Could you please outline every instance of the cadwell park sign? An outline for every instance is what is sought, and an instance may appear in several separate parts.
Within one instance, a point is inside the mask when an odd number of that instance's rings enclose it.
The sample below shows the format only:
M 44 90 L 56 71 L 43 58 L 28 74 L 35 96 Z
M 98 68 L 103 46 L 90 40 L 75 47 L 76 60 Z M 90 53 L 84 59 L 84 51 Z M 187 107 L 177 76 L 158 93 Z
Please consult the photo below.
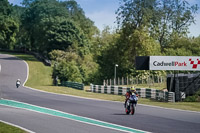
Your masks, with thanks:
M 200 57 L 196 56 L 150 56 L 149 61 L 149 70 L 179 70 L 196 71 L 200 71 Z
M 180 101 L 185 98 L 185 97 L 194 95 L 194 94 L 200 90 L 200 73 L 195 73 L 198 71 L 200 71 L 200 56 L 137 56 L 136 59 L 136 70 L 174 70 L 174 74 L 168 74 L 166 77 L 167 84 L 167 88 L 168 92 L 174 92 L 175 96 L 175 101 Z M 185 74 L 183 73 L 175 73 L 176 69 L 178 71 L 197 71 L 194 73 Z

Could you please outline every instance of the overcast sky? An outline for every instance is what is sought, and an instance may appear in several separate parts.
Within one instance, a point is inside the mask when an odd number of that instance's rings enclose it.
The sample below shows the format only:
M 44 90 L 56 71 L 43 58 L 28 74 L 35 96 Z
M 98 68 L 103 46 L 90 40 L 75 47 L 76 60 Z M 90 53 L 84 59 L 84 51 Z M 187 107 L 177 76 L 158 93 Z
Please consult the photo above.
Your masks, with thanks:
M 93 21 L 94 21 L 96 26 L 101 30 L 103 29 L 105 25 L 108 25 L 112 27 L 112 28 L 116 27 L 116 23 L 114 23 L 116 20 L 116 15 L 115 13 L 119 6 L 119 0 L 76 0 L 79 5 L 83 8 L 84 11 L 86 16 L 88 17 Z M 198 12 L 198 13 L 195 18 L 196 20 L 196 24 L 192 24 L 190 27 L 190 36 L 194 36 L 196 37 L 200 35 L 200 8 Z M 196 4 L 200 7 L 200 0 L 187 0 L 191 5 Z M 17 4 L 19 5 L 23 0 L 8 0 L 10 3 Z

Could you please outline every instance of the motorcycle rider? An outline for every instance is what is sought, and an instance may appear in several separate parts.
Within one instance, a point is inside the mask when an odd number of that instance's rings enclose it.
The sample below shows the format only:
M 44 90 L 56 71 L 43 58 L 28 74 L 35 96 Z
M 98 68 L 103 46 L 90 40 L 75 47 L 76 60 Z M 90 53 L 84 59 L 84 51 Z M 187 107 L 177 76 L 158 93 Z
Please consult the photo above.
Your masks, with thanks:
M 16 83 L 17 89 L 19 87 L 21 83 L 20 79 L 17 79 Z
M 126 109 L 126 105 L 127 101 L 130 97 L 130 96 L 134 94 L 138 97 L 138 93 L 136 91 L 135 87 L 133 85 L 128 92 L 127 90 L 127 93 L 125 95 L 126 99 L 125 100 L 124 106 Z

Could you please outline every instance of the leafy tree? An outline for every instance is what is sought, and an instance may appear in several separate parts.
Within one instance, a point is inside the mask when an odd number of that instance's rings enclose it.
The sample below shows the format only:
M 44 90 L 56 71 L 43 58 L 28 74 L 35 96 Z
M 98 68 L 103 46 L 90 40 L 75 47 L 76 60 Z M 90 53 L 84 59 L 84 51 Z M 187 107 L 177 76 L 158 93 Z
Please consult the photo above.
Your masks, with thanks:
M 47 47 L 42 45 L 48 45 L 46 44 L 45 44 L 43 38 L 45 35 L 46 31 L 46 27 L 51 27 L 51 24 L 53 24 L 52 19 L 54 22 L 58 22 L 54 20 L 56 20 L 58 18 L 64 18 L 68 16 L 66 10 L 67 9 L 62 8 L 56 0 L 36 0 L 32 2 L 31 2 L 29 6 L 26 9 L 23 15 L 22 16 L 22 23 L 24 27 L 24 29 L 28 32 L 30 39 L 29 38 L 32 50 L 39 51 L 45 51 L 47 50 L 41 48 L 45 48 Z M 49 23 L 44 23 L 47 21 L 49 21 Z M 45 24 L 45 28 L 44 26 Z
M 111 32 L 111 30 L 107 25 L 102 32 L 98 36 L 97 35 L 93 41 L 92 52 L 92 53 L 94 56 L 95 61 L 99 64 L 99 74 L 95 75 L 98 77 L 98 83 L 102 83 L 102 80 L 106 78 L 110 78 L 113 77 L 114 67 L 115 63 L 118 63 L 118 58 L 115 56 L 119 56 L 117 52 L 118 52 L 115 46 L 116 43 L 119 37 L 119 34 L 114 32 Z
M 0 3 L 0 17 L 1 15 L 8 16 L 11 14 L 12 10 L 12 8 L 8 1 L 9 0 L 1 0 Z
M 150 32 L 153 37 L 157 40 L 158 40 L 163 50 L 163 48 L 167 46 L 170 41 L 170 39 L 173 34 L 177 34 L 179 37 L 184 36 L 188 33 L 189 26 L 196 21 L 194 21 L 194 16 L 196 13 L 198 9 L 198 7 L 199 6 L 195 5 L 190 6 L 186 0 L 162 0 L 160 1 L 160 5 L 158 8 L 156 12 L 152 18 L 151 32 Z
M 66 61 L 61 61 L 57 66 L 58 76 L 62 83 L 62 81 L 67 81 L 78 82 L 82 83 L 82 78 L 78 67 L 77 66 L 75 61 L 65 62 Z
M 73 15 L 71 14 L 72 10 L 70 7 L 70 1 L 64 2 L 59 2 L 55 0 L 37 0 L 29 2 L 28 6 L 25 12 L 22 17 L 22 21 L 25 29 L 28 31 L 30 39 L 29 38 L 32 50 L 36 51 L 41 52 L 46 55 L 47 55 L 47 53 L 54 49 L 64 50 L 68 48 L 69 46 L 72 47 L 82 55 L 88 54 L 91 50 L 89 48 L 91 44 L 89 42 L 88 35 L 91 33 L 86 33 L 83 28 L 79 27 L 82 26 L 84 21 L 88 21 L 90 20 L 87 20 L 82 12 L 82 9 L 78 7 L 76 3 L 73 6 Z M 78 19 L 72 19 L 77 15 L 82 16 Z M 83 22 L 83 20 L 80 21 L 81 18 L 85 19 Z M 90 22 L 92 28 L 93 26 L 91 21 L 91 23 Z M 82 24 L 78 23 L 82 21 Z M 71 9 L 70 11 L 69 8 Z
M 1 0 L 0 3 L 0 48 L 9 49 L 13 49 L 14 45 L 14 44 L 16 41 L 16 34 L 18 30 L 19 25 L 16 22 L 11 16 L 12 8 L 8 1 L 9 0 Z
M 54 72 L 54 76 L 57 75 L 61 81 L 65 81 L 82 82 L 86 84 L 88 84 L 94 81 L 94 79 L 98 66 L 93 60 L 92 56 L 90 55 L 86 55 L 83 57 L 79 56 L 76 52 L 73 51 L 73 49 L 69 49 L 68 51 L 55 50 L 51 52 L 50 51 L 50 56 L 53 61 Z
M 176 34 L 175 34 L 171 37 L 171 41 L 168 46 L 168 48 L 167 46 L 164 50 L 166 55 L 177 56 L 199 56 L 200 42 L 198 37 L 196 38 L 180 37 Z
M 82 30 L 84 34 L 87 38 L 87 39 L 91 40 L 94 34 L 96 34 L 98 31 L 96 26 L 94 26 L 94 22 L 90 20 L 90 19 L 86 17 L 84 12 L 83 10 L 78 3 L 74 0 L 67 0 L 69 1 L 64 1 L 60 3 L 67 9 L 71 20 L 73 20 L 78 26 Z
M 188 31 L 188 27 L 192 24 L 190 23 L 194 23 L 194 16 L 196 12 L 198 9 L 197 5 L 190 6 L 185 0 L 121 0 L 121 4 L 117 12 L 118 16 L 117 21 L 123 32 L 126 36 L 130 36 L 131 32 L 131 30 L 135 30 L 142 27 L 146 27 L 151 30 L 149 30 L 150 35 L 160 43 L 162 49 L 163 51 L 164 47 L 168 45 L 170 38 L 171 35 L 175 33 L 179 35 L 180 36 L 185 35 Z
M 14 44 L 16 41 L 16 34 L 18 30 L 19 25 L 11 18 L 6 17 L 2 16 L 0 16 L 0 48 L 7 49 L 13 49 L 14 45 Z
M 118 53 L 120 56 L 118 57 L 118 61 L 121 63 L 119 64 L 121 67 L 123 73 L 124 71 L 124 76 L 131 73 L 131 70 L 134 69 L 135 65 L 135 60 L 136 56 L 143 56 L 160 55 L 161 53 L 161 49 L 159 43 L 152 38 L 148 33 L 148 30 L 144 29 L 133 30 L 132 35 L 131 33 L 129 37 L 121 35 L 119 42 L 117 43 L 117 47 Z M 125 43 L 124 40 L 127 40 Z

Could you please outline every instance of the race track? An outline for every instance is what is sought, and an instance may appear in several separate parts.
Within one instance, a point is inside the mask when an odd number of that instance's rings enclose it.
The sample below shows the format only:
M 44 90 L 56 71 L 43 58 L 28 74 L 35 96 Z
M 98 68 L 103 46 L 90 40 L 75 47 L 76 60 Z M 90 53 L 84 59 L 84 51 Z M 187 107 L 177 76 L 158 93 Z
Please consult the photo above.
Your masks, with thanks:
M 21 86 L 17 90 L 15 83 L 18 78 L 21 79 L 21 83 L 25 82 L 27 75 L 27 66 L 25 62 L 12 56 L 0 54 L 0 64 L 1 68 L 0 75 L 0 94 L 3 99 L 18 101 L 20 102 L 56 110 L 75 115 L 101 121 L 123 126 L 132 129 L 139 129 L 134 131 L 136 132 L 143 131 L 159 133 L 189 133 L 196 133 L 200 132 L 200 113 L 196 112 L 183 111 L 153 107 L 141 105 L 137 105 L 137 110 L 134 116 L 129 115 L 125 115 L 123 107 L 123 103 L 118 102 L 104 101 L 80 98 L 76 97 L 53 94 L 39 91 L 31 89 Z M 51 115 L 47 115 L 47 114 L 19 108 L 15 108 L 8 106 L 0 105 L 0 120 L 15 124 L 34 132 L 41 133 L 100 133 L 116 133 L 125 132 L 115 129 L 107 128 L 103 126 L 94 125 L 81 122 Z

